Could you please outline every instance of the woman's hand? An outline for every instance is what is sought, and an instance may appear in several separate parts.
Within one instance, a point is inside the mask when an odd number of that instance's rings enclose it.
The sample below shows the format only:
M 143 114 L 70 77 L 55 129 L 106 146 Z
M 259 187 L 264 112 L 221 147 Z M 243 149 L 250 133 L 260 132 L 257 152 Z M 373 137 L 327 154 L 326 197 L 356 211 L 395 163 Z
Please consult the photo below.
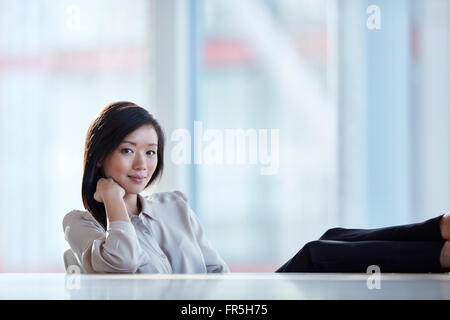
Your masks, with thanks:
M 98 180 L 96 188 L 96 192 L 94 194 L 94 199 L 99 202 L 103 203 L 105 202 L 105 198 L 112 197 L 117 197 L 121 200 L 125 195 L 125 190 L 115 181 L 111 178 L 102 178 Z

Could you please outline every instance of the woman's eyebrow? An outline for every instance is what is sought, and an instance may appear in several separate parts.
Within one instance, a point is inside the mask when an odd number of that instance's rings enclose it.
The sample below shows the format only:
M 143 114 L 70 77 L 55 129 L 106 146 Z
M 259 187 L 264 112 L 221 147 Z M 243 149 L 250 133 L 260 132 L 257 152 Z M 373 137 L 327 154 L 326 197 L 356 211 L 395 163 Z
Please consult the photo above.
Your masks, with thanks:
M 124 143 L 128 143 L 133 145 L 136 146 L 136 143 L 129 141 L 124 140 L 124 141 L 121 142 Z M 151 146 L 158 146 L 158 144 L 153 143 L 151 143 L 147 145 Z

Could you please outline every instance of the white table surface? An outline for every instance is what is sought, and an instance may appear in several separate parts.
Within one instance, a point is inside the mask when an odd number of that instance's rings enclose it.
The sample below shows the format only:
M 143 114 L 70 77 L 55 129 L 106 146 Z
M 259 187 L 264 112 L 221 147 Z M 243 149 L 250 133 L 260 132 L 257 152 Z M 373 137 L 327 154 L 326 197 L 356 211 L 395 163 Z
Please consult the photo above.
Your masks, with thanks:
M 285 299 L 289 300 L 344 299 L 370 300 L 377 299 L 428 299 L 450 299 L 450 274 L 381 274 L 379 289 L 368 287 L 369 274 L 347 274 L 313 273 L 309 274 L 243 273 L 196 275 L 134 274 L 105 274 L 97 275 L 56 273 L 52 274 L 2 273 L 0 277 L 0 299 L 5 300 L 15 299 L 64 300 L 68 299 L 97 300 L 110 299 L 117 300 L 142 299 L 201 300 L 274 300 Z

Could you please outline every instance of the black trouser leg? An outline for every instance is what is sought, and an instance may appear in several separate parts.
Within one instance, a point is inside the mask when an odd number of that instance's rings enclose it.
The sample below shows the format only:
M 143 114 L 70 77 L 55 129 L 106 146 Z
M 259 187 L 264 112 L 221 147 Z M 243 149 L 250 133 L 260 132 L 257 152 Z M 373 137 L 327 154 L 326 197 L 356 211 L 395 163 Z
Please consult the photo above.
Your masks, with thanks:
M 274 272 L 316 272 L 316 269 L 313 263 L 310 250 L 313 242 L 310 242 L 303 247 L 297 254 L 278 269 Z
M 440 232 L 440 222 L 443 215 L 430 219 L 420 223 L 396 226 L 374 229 L 355 229 L 333 228 L 324 233 L 319 240 L 359 241 L 376 240 L 403 241 L 442 241 L 443 239 Z
M 377 265 L 382 272 L 444 272 L 440 265 L 440 252 L 444 243 L 440 233 L 440 220 L 442 216 L 440 216 L 421 223 L 376 229 L 352 229 L 334 228 L 329 230 L 317 241 L 309 242 L 291 259 L 275 272 L 365 272 L 370 265 Z
M 368 267 L 372 265 L 378 266 L 382 272 L 400 272 L 409 273 L 444 272 L 440 265 L 440 252 L 445 241 L 381 241 L 377 240 L 369 241 L 357 241 L 353 242 L 345 241 L 323 240 L 317 240 L 307 244 L 290 260 L 275 272 L 366 272 Z

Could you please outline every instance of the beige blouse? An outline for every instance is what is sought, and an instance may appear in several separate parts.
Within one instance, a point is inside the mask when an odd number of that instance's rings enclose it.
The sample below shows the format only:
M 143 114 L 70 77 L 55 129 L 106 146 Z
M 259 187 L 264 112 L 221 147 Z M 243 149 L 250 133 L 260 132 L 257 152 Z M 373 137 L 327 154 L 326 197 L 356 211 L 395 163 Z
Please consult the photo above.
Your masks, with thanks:
M 211 273 L 225 273 L 230 271 L 226 263 L 213 248 L 206 237 L 197 217 L 188 204 L 186 195 L 179 191 L 156 193 L 146 197 L 138 195 L 142 210 L 139 215 L 129 215 L 131 223 L 124 221 L 114 221 L 109 223 L 106 231 L 98 221 L 87 211 L 74 210 L 65 215 L 63 222 L 65 237 L 80 264 L 83 272 L 92 273 Z

